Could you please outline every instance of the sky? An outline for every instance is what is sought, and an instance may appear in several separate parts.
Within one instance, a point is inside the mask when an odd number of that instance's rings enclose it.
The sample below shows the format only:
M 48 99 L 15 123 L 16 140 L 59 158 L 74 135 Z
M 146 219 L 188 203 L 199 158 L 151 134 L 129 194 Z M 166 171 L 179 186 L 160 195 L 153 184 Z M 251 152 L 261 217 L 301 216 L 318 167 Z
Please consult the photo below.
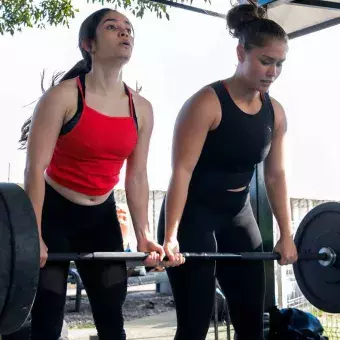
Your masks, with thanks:
M 129 64 L 124 68 L 123 80 L 134 89 L 137 81 L 142 88 L 141 94 L 152 103 L 155 123 L 150 146 L 148 169 L 150 189 L 166 190 L 171 172 L 171 145 L 174 123 L 181 106 L 193 93 L 211 82 L 231 76 L 236 68 L 236 40 L 230 36 L 224 20 L 178 9 L 169 9 L 170 21 L 156 18 L 154 13 L 146 13 L 142 19 L 136 18 L 129 12 L 123 11 L 133 23 L 135 30 L 135 47 Z M 288 121 L 287 170 L 290 197 L 340 200 L 340 162 L 338 157 L 340 142 L 338 100 L 340 69 L 337 63 L 340 58 L 340 45 L 338 41 L 340 25 L 290 41 L 290 49 L 281 75 L 271 88 L 270 94 L 284 106 Z M 82 0 L 75 0 L 74 3 L 80 10 L 70 27 L 48 27 L 44 30 L 27 28 L 20 34 L 0 36 L 1 55 L 0 110 L 0 181 L 22 182 L 26 152 L 18 150 L 21 125 L 32 112 L 34 105 L 25 106 L 41 96 L 40 83 L 41 72 L 45 69 L 48 80 L 55 71 L 68 71 L 81 57 L 77 44 L 77 36 L 81 22 L 90 14 L 103 6 Z M 226 14 L 231 5 L 228 0 L 212 0 L 210 6 L 204 4 L 203 0 L 194 0 L 194 5 Z M 123 188 L 124 168 L 118 187 Z

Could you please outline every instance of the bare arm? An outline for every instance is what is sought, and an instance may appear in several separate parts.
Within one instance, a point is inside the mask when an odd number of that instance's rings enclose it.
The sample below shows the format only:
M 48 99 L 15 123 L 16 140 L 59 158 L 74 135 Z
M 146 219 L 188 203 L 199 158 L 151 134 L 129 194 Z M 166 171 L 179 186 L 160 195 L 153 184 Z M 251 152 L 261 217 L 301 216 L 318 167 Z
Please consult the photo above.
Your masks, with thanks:
M 130 211 L 136 236 L 138 242 L 142 241 L 150 236 L 149 228 L 148 215 L 149 186 L 147 172 L 147 162 L 150 140 L 153 128 L 153 113 L 151 104 L 142 98 L 141 105 L 137 108 L 139 111 L 139 134 L 137 144 L 133 152 L 129 157 L 127 161 L 126 171 L 125 186 L 128 206 Z
M 153 128 L 153 113 L 151 104 L 146 99 L 142 98 L 139 105 L 137 106 L 139 122 L 139 133 L 137 145 L 127 161 L 125 184 L 127 202 L 133 223 L 134 228 L 137 241 L 137 250 L 143 252 L 152 252 L 144 262 L 144 265 L 152 267 L 158 265 L 160 259 L 161 261 L 165 254 L 163 248 L 153 240 L 150 234 L 148 216 L 148 211 L 149 189 L 147 173 L 147 162 L 150 140 Z
M 284 147 L 287 128 L 287 121 L 283 107 L 276 101 L 272 99 L 275 112 L 275 129 L 270 152 L 264 163 L 264 168 L 265 182 L 268 196 L 273 213 L 279 225 L 281 237 L 291 236 L 293 232 L 291 226 L 291 216 L 290 205 L 287 188 L 284 159 Z
M 221 113 L 221 109 L 220 104 L 213 90 L 207 87 L 188 100 L 182 108 L 178 116 L 174 130 L 172 154 L 172 173 L 167 194 L 165 213 L 166 217 L 165 239 L 164 242 L 171 242 L 177 239 L 178 228 L 187 199 L 188 189 L 192 174 L 199 158 L 208 133 L 216 123 Z
M 35 109 L 31 124 L 28 138 L 26 164 L 24 174 L 24 188 L 32 203 L 37 220 L 39 235 L 41 239 L 41 221 L 42 209 L 44 198 L 45 185 L 44 178 L 44 172 L 51 160 L 58 135 L 63 124 L 64 119 L 66 115 L 70 96 L 70 91 L 69 86 L 58 85 L 57 87 L 49 89 L 40 100 Z

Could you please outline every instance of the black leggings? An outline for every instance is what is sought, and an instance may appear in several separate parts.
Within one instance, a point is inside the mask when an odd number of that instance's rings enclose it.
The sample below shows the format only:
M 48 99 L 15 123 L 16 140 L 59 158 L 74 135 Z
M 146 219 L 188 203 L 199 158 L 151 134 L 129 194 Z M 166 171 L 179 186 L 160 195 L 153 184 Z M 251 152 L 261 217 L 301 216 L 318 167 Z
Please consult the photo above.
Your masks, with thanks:
M 265 285 L 264 265 L 263 261 L 251 261 L 247 262 L 238 260 L 201 261 L 187 259 L 185 264 L 177 267 L 167 269 L 168 274 L 174 297 L 177 316 L 177 325 L 176 340 L 204 340 L 209 328 L 213 307 L 214 300 L 215 274 L 227 300 L 231 318 L 238 340 L 263 340 L 263 320 Z M 179 228 L 178 237 L 181 252 L 237 252 L 262 251 L 262 239 L 251 207 L 248 190 L 240 192 L 226 192 L 221 200 L 209 196 L 210 201 L 204 199 L 200 201 L 193 195 L 189 195 Z M 159 242 L 163 242 L 164 236 L 164 202 L 163 202 L 158 229 Z
M 63 197 L 46 183 L 46 188 L 42 219 L 42 236 L 48 248 L 48 252 L 84 252 L 107 251 L 123 251 L 123 242 L 119 223 L 117 217 L 113 194 L 102 204 L 95 206 L 84 206 L 73 203 Z M 88 296 L 92 310 L 94 320 L 100 340 L 126 340 L 123 324 L 122 306 L 125 300 L 127 287 L 126 262 L 121 263 L 104 261 L 89 262 L 83 261 L 76 264 Z M 32 316 L 32 322 L 31 326 L 32 340 L 58 340 L 60 336 L 63 322 L 69 262 L 49 262 L 40 270 L 40 279 L 36 298 L 31 312 Z

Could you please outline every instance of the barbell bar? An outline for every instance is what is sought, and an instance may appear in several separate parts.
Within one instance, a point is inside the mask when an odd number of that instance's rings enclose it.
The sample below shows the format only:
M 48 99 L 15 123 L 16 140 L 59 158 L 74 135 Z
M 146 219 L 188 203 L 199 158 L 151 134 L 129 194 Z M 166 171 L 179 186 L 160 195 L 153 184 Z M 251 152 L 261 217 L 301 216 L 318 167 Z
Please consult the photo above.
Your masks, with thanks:
M 10 334 L 20 329 L 30 313 L 34 300 L 37 288 L 40 269 L 40 258 L 39 239 L 34 211 L 30 200 L 22 188 L 18 185 L 11 183 L 0 183 L 0 335 Z M 340 203 L 334 202 L 327 202 L 319 205 L 309 211 L 300 223 L 294 238 L 299 258 L 293 265 L 296 281 L 301 291 L 309 302 L 317 308 L 329 313 L 340 313 L 340 278 L 339 261 L 337 256 L 340 252 Z M 95 252 L 93 253 L 48 253 L 48 261 L 84 261 L 88 260 L 125 261 L 144 261 L 149 254 L 141 252 Z M 185 259 L 202 261 L 207 260 L 280 260 L 280 254 L 274 252 L 233 253 L 189 253 L 183 252 Z
M 78 261 L 99 260 L 122 261 L 144 261 L 150 254 L 146 252 L 94 252 L 90 253 L 52 253 L 48 255 L 48 261 Z M 280 253 L 266 252 L 253 252 L 231 253 L 193 253 L 183 252 L 182 254 L 184 258 L 191 260 L 229 260 L 233 259 L 246 260 L 280 260 L 281 258 Z M 326 266 L 333 265 L 336 259 L 336 254 L 332 248 L 323 248 L 317 253 L 309 253 L 299 254 L 299 260 L 317 260 L 322 262 Z M 167 256 L 163 260 L 164 261 L 168 260 Z

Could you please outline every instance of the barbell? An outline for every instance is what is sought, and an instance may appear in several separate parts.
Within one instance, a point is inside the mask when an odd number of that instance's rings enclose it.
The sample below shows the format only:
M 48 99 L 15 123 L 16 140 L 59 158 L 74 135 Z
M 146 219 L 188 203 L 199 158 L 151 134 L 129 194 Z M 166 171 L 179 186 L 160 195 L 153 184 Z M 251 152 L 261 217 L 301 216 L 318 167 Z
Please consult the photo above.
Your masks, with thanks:
M 40 267 L 40 258 L 39 239 L 34 211 L 30 200 L 26 193 L 19 185 L 12 183 L 0 183 L 0 335 L 10 334 L 20 329 L 26 320 L 32 307 L 37 289 Z M 340 203 L 334 202 L 328 202 L 319 205 L 308 212 L 299 225 L 294 239 L 298 252 L 299 260 L 293 264 L 293 268 L 297 283 L 301 291 L 309 302 L 320 310 L 332 313 L 340 313 L 340 276 L 338 255 L 340 246 Z M 147 258 L 148 253 L 140 252 L 95 252 L 93 253 L 49 253 L 47 261 L 142 261 Z M 280 254 L 271 252 L 249 252 L 247 253 L 182 253 L 186 259 L 204 261 L 209 260 L 226 261 L 230 260 L 251 261 L 280 260 Z

